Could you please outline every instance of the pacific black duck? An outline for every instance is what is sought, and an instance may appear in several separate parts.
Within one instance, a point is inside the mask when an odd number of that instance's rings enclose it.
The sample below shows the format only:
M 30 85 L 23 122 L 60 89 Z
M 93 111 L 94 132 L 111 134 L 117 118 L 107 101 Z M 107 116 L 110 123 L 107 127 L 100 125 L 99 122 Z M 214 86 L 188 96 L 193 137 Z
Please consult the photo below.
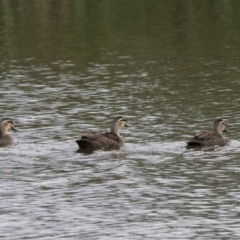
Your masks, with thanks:
M 225 146 L 227 143 L 226 139 L 224 139 L 222 133 L 224 132 L 228 132 L 228 130 L 226 128 L 225 122 L 221 119 L 217 119 L 214 123 L 214 130 L 213 132 L 201 131 L 197 133 L 194 137 L 187 142 L 187 147 L 206 147 L 221 146 Z
M 80 149 L 105 149 L 118 148 L 122 146 L 123 146 L 124 142 L 121 136 L 120 135 L 120 130 L 125 127 L 128 127 L 125 120 L 122 116 L 117 116 L 113 121 L 111 125 L 111 131 L 109 132 L 100 132 L 90 133 L 83 136 L 78 140 L 76 141 Z
M 4 118 L 0 120 L 0 147 L 9 146 L 7 145 L 12 145 L 13 143 L 13 138 L 8 133 L 9 130 L 18 131 L 18 130 L 14 128 L 14 124 L 12 119 L 8 118 Z

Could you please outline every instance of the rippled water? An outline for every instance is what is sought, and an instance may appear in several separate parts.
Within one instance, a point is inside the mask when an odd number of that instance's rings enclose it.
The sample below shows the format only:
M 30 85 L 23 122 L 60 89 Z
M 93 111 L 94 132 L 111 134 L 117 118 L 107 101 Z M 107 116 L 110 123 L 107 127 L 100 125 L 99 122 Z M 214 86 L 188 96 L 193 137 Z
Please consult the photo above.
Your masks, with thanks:
M 125 0 L 122 5 L 105 1 L 85 6 L 82 1 L 54 2 L 50 6 L 46 0 L 37 6 L 27 1 L 17 1 L 17 5 L 7 5 L 7 1 L 0 1 L 3 11 L 8 18 L 0 18 L 1 22 L 12 24 L 1 25 L 0 38 L 2 61 L 0 65 L 0 90 L 2 117 L 13 117 L 19 133 L 11 133 L 15 141 L 14 146 L 0 149 L 0 203 L 1 207 L 0 238 L 5 239 L 181 239 L 236 239 L 240 238 L 239 221 L 239 156 L 240 150 L 239 133 L 239 61 L 237 40 L 239 35 L 237 21 L 234 17 L 240 7 L 220 1 L 223 5 L 196 6 L 187 1 L 165 5 L 152 0 L 153 6 L 146 1 L 137 1 L 135 8 Z M 124 116 L 131 127 L 121 131 L 126 144 L 121 149 L 111 151 L 79 152 L 75 140 L 88 131 L 109 129 L 112 119 L 119 115 Z M 186 141 L 200 129 L 211 130 L 216 117 L 223 117 L 230 133 L 224 136 L 232 140 L 228 146 L 210 151 L 186 150 Z M 220 10 L 222 15 L 219 25 L 206 25 L 204 15 L 217 17 Z M 35 9 L 37 16 L 41 16 L 41 24 L 35 21 L 30 9 Z M 30 28 L 36 31 L 23 34 Z M 155 11 L 158 6 L 162 13 Z M 78 16 L 75 9 L 79 10 Z

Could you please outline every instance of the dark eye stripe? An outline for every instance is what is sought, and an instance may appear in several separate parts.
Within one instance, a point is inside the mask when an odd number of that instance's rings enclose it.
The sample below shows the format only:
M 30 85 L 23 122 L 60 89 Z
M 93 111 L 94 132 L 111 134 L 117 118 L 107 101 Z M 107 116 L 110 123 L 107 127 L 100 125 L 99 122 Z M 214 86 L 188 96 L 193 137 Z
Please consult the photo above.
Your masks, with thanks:
M 7 120 L 7 124 L 8 123 L 12 125 L 14 125 L 12 121 L 11 120 Z

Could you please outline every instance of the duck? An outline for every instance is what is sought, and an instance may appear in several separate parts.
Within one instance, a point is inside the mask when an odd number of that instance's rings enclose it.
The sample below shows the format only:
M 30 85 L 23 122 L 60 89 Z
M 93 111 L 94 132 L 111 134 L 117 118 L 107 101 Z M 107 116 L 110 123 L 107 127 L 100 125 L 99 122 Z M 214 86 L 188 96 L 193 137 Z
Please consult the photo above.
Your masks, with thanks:
M 10 118 L 4 118 L 0 120 L 0 147 L 3 147 L 11 145 L 14 143 L 13 138 L 8 133 L 9 130 L 14 130 L 12 131 L 20 132 L 14 127 L 14 123 L 12 119 Z
M 213 132 L 201 131 L 197 133 L 194 137 L 187 142 L 187 147 L 209 147 L 220 146 L 224 146 L 227 144 L 227 140 L 225 139 L 224 138 L 222 134 L 224 132 L 228 132 L 225 122 L 224 123 L 223 119 L 217 119 L 214 123 L 214 130 Z
M 121 116 L 117 116 L 119 117 L 115 117 L 113 121 L 112 120 L 111 128 L 110 132 L 101 132 L 89 133 L 83 136 L 78 140 L 76 140 L 77 145 L 78 143 L 79 149 L 105 149 L 118 148 L 124 145 L 124 141 L 120 135 L 120 130 L 125 127 L 130 127 L 126 124 L 126 120 Z

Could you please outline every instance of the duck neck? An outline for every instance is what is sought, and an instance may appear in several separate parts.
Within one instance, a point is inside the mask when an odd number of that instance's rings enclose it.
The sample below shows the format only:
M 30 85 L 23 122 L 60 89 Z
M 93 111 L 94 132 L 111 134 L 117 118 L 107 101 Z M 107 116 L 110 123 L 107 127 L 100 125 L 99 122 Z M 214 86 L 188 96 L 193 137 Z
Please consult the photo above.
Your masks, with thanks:
M 2 137 L 7 135 L 7 133 L 6 129 L 1 126 L 0 129 L 0 136 Z
M 122 138 L 120 134 L 120 128 L 113 125 L 112 125 L 111 129 L 111 133 L 115 134 L 116 136 L 117 134 L 119 144 L 122 146 L 124 143 Z
M 222 132 L 219 128 L 215 127 L 214 126 L 214 131 L 217 133 L 223 138 Z
M 115 134 L 119 137 L 122 137 L 120 135 L 120 131 L 119 127 L 115 126 L 117 125 L 112 124 L 111 128 L 111 132 Z

